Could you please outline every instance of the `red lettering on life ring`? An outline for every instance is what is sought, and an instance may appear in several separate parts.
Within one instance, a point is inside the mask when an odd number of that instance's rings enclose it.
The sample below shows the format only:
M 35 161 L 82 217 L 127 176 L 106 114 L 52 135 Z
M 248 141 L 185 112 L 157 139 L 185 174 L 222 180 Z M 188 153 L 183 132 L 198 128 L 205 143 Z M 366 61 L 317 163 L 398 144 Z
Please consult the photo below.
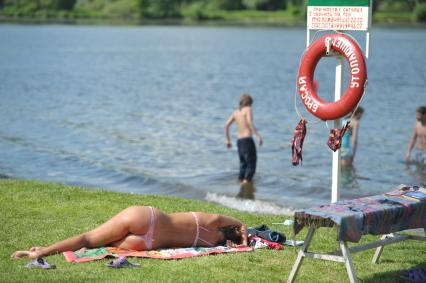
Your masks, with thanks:
M 367 80 L 367 74 L 365 60 L 361 49 L 353 39 L 344 34 L 331 34 L 323 36 L 310 45 L 304 54 L 299 68 L 297 85 L 299 94 L 306 108 L 315 116 L 323 120 L 333 120 L 344 117 L 352 111 L 358 104 L 364 92 L 364 87 Z M 314 86 L 314 71 L 320 59 L 325 56 L 328 50 L 333 50 L 344 56 L 348 62 L 350 70 L 350 75 L 349 84 L 343 96 L 338 101 L 332 102 L 326 102 L 319 97 Z

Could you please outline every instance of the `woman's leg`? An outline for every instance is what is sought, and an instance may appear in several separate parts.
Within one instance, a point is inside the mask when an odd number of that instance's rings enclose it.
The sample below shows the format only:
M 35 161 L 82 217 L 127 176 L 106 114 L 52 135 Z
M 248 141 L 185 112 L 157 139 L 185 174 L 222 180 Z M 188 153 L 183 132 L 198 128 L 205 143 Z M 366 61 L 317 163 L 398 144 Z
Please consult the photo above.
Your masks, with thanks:
M 149 208 L 141 206 L 134 206 L 125 209 L 100 226 L 88 232 L 75 236 L 69 238 L 46 247 L 37 247 L 33 248 L 28 251 L 17 251 L 10 256 L 15 259 L 25 257 L 34 258 L 44 256 L 46 256 L 60 252 L 77 250 L 83 247 L 94 248 L 104 246 L 124 239 L 130 232 L 134 233 L 143 234 L 147 232 L 149 220 Z

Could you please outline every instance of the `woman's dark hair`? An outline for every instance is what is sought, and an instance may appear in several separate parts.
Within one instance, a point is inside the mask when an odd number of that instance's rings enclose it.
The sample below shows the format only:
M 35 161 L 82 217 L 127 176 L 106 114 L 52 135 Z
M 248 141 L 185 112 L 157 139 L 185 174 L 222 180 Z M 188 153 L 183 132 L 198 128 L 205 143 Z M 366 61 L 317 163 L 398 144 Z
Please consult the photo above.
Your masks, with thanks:
M 222 244 L 221 242 L 221 245 L 225 245 L 228 239 L 229 240 L 236 244 L 241 244 L 242 242 L 242 237 L 240 227 L 236 226 L 225 226 L 227 227 L 222 227 L 218 229 L 223 233 L 224 237 L 224 240 Z

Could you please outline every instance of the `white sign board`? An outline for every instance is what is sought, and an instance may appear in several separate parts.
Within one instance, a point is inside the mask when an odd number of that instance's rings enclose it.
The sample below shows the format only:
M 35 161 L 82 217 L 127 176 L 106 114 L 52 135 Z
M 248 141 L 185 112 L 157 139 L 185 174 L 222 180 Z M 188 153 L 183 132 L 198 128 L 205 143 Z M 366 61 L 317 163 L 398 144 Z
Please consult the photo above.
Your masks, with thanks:
M 307 28 L 320 30 L 324 29 L 331 30 L 356 30 L 367 31 L 369 27 L 369 7 L 355 6 L 348 6 L 344 7 L 340 6 L 308 6 L 307 15 Z

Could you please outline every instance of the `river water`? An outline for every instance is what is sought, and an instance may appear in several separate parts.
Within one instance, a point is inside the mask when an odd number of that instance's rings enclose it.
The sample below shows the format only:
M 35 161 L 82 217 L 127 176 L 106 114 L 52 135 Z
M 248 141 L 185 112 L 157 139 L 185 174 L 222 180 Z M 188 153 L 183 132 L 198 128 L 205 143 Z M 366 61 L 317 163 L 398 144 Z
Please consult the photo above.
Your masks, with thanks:
M 330 201 L 332 155 L 326 144 L 328 133 L 327 125 L 308 114 L 298 97 L 296 107 L 308 120 L 308 131 L 304 145 L 302 166 L 292 167 L 290 141 L 299 118 L 294 105 L 295 81 L 300 58 L 305 46 L 305 28 L 239 27 L 138 26 L 130 27 L 47 25 L 19 25 L 1 24 L 0 29 L 0 175 L 24 179 L 35 179 L 138 194 L 159 194 L 206 200 L 243 210 L 270 213 L 283 213 Z M 365 97 L 362 102 L 365 112 L 360 124 L 359 148 L 353 169 L 342 172 L 341 198 L 346 199 L 385 192 L 402 183 L 426 185 L 425 172 L 413 165 L 406 165 L 403 159 L 415 120 L 415 108 L 426 103 L 426 28 L 373 28 L 370 55 L 367 61 L 369 82 Z M 238 161 L 235 144 L 236 128 L 231 128 L 234 148 L 226 150 L 223 129 L 225 120 L 236 106 L 241 92 L 252 93 L 255 124 L 264 138 L 264 145 L 258 149 L 258 166 L 255 178 L 255 191 L 241 190 L 237 181 Z M 330 102 L 334 94 L 334 57 L 320 60 L 315 76 L 319 83 L 319 95 Z M 365 43 L 363 34 L 353 34 L 363 47 Z

